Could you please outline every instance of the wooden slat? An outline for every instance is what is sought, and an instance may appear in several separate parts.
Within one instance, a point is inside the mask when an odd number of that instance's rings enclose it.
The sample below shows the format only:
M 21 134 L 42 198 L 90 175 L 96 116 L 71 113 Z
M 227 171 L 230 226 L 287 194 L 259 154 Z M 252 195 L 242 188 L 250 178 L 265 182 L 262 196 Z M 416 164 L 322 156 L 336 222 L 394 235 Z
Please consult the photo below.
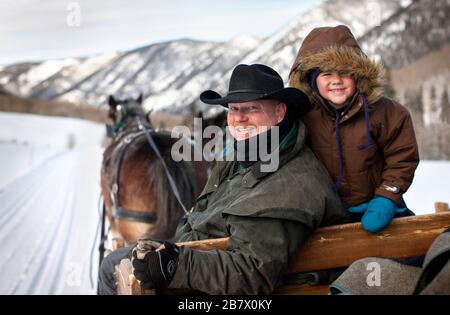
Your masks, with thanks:
M 194 249 L 203 250 L 209 250 L 214 249 L 225 250 L 227 246 L 228 240 L 228 238 L 218 238 L 216 239 L 210 239 L 198 241 L 194 241 L 184 242 L 177 243 L 177 245 L 182 246 L 188 246 Z
M 388 227 L 375 234 L 369 233 L 363 230 L 360 223 L 354 223 L 327 227 L 319 229 L 307 240 L 289 269 L 289 273 L 294 273 L 328 269 L 348 266 L 354 261 L 361 258 L 374 256 L 378 257 L 405 258 L 424 254 L 437 236 L 450 226 L 450 213 L 437 213 L 439 214 L 421 215 L 394 219 Z
M 148 290 L 142 289 L 138 281 L 133 274 L 131 262 L 129 259 L 125 258 L 120 261 L 119 265 L 115 266 L 114 278 L 117 284 L 117 295 L 154 295 L 156 291 L 152 290 Z
M 450 226 L 450 212 L 425 215 L 421 215 L 394 219 L 388 227 L 375 234 L 369 233 L 363 230 L 360 223 L 353 223 L 326 227 L 316 230 L 305 243 L 297 255 L 289 269 L 288 273 L 295 273 L 329 269 L 349 266 L 354 261 L 361 258 L 375 256 L 379 257 L 404 258 L 421 255 L 425 253 L 435 238 Z M 225 249 L 227 245 L 227 238 L 180 243 L 178 244 L 204 250 L 215 249 Z
M 444 202 L 435 202 L 435 211 L 436 213 L 447 212 L 449 211 L 449 204 Z

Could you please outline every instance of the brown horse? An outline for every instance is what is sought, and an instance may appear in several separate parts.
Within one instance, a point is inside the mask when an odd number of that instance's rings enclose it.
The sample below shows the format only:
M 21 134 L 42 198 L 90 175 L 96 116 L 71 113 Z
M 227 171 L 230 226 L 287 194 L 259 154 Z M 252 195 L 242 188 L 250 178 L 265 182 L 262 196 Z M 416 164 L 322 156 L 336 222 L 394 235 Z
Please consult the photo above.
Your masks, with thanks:
M 101 173 L 101 187 L 106 213 L 113 239 L 123 240 L 124 245 L 132 244 L 140 238 L 169 239 L 173 237 L 178 222 L 185 212 L 177 199 L 169 180 L 170 175 L 178 191 L 178 195 L 187 210 L 193 206 L 196 197 L 201 191 L 207 179 L 207 162 L 182 161 L 176 163 L 171 156 L 172 145 L 181 139 L 171 137 L 170 132 L 152 129 L 147 116 L 142 107 L 142 95 L 137 99 L 116 100 L 113 96 L 109 96 L 109 117 L 114 124 L 108 127 L 108 132 L 112 139 L 104 152 Z M 159 154 L 152 147 L 149 142 L 152 138 Z M 194 144 L 188 139 L 182 138 L 183 142 L 187 140 L 194 150 Z M 143 128 L 148 130 L 147 136 Z M 158 155 L 162 157 L 162 162 Z

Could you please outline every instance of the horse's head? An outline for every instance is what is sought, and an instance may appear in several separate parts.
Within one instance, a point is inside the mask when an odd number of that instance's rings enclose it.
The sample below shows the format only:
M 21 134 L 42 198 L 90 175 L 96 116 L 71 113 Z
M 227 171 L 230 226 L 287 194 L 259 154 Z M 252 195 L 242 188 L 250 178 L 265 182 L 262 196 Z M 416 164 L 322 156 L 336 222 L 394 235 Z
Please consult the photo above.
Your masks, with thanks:
M 149 124 L 148 116 L 143 109 L 142 104 L 143 98 L 141 93 L 137 99 L 129 98 L 121 99 L 117 99 L 112 95 L 109 96 L 108 101 L 109 107 L 108 116 L 112 121 L 112 125 L 107 125 L 108 135 L 114 138 L 118 134 L 122 131 L 131 129 L 131 128 L 136 126 L 136 117 L 141 117 L 143 122 Z
M 187 209 L 194 204 L 197 193 L 203 189 L 207 175 L 207 164 L 203 161 L 175 161 L 172 157 L 172 148 L 180 139 L 172 137 L 169 131 L 156 130 L 149 128 L 148 132 L 141 132 L 141 126 L 147 124 L 150 128 L 149 115 L 145 113 L 142 107 L 142 95 L 135 99 L 119 99 L 109 96 L 109 111 L 108 115 L 112 122 L 109 128 L 113 138 L 104 152 L 101 173 L 101 185 L 106 215 L 113 238 L 123 239 L 126 244 L 130 244 L 143 237 L 157 239 L 169 239 L 173 237 L 179 219 L 183 216 L 184 212 L 172 190 L 170 182 L 174 182 Z M 186 145 L 191 146 L 191 152 L 196 149 L 191 141 L 184 139 Z M 149 142 L 150 135 L 154 142 L 156 149 Z M 167 179 L 167 172 L 173 176 L 173 180 Z M 134 212 L 133 218 L 124 212 Z

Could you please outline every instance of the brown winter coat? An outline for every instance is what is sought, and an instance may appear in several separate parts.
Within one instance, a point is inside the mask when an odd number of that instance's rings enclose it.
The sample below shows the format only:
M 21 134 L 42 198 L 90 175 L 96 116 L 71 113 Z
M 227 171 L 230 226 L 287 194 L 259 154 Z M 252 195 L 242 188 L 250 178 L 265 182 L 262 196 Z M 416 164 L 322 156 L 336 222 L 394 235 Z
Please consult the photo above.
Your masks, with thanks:
M 334 27 L 315 28 L 304 40 L 291 70 L 289 84 L 304 91 L 311 99 L 313 108 L 303 119 L 308 128 L 310 145 L 317 156 L 325 165 L 333 179 L 337 181 L 340 174 L 340 166 L 335 126 L 335 114 L 325 105 L 324 100 L 313 91 L 310 85 L 310 70 L 317 68 L 323 71 L 337 71 L 351 74 L 359 91 L 365 96 L 369 105 L 369 120 L 371 144 L 366 149 L 360 149 L 366 141 L 366 125 L 365 112 L 362 96 L 356 93 L 351 101 L 351 105 L 340 115 L 339 126 L 343 165 L 343 179 L 339 188 L 339 193 L 347 207 L 371 200 L 374 194 L 384 196 L 398 203 L 402 200 L 402 196 L 410 186 L 419 160 L 418 148 L 411 118 L 407 109 L 398 103 L 386 97 L 382 97 L 383 67 L 369 59 L 361 50 L 349 29 L 345 25 Z

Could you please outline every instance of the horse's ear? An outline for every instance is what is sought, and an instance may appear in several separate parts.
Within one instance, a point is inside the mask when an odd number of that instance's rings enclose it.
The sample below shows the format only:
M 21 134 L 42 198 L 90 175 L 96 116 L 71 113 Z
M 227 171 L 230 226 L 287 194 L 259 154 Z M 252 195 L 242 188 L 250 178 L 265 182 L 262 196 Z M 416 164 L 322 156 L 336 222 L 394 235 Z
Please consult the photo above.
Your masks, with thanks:
M 143 95 L 144 94 L 140 93 L 138 98 L 137 101 L 139 104 L 142 104 L 143 99 Z
M 117 105 L 116 100 L 115 100 L 113 95 L 110 95 L 108 98 L 108 104 L 111 105 L 109 106 L 114 108 Z

